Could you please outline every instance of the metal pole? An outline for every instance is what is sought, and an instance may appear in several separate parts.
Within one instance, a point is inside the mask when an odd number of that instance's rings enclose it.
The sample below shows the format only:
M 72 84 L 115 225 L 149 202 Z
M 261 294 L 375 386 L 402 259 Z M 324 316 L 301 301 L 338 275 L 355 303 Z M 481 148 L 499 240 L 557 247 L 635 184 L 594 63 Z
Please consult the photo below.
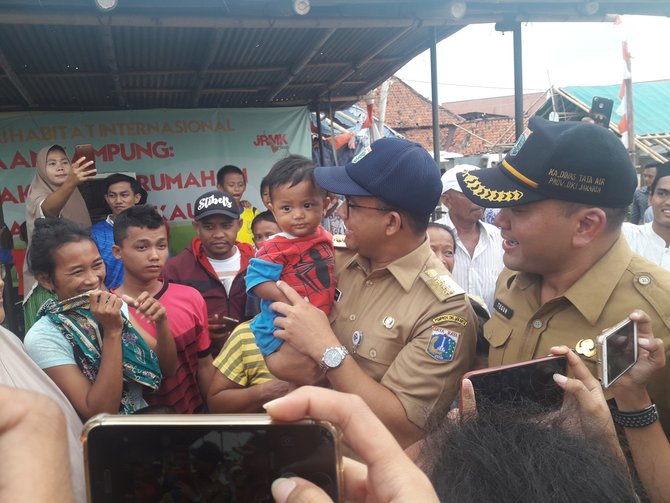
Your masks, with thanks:
M 639 168 L 638 163 L 638 155 L 635 142 L 635 130 L 634 111 L 633 94 L 632 77 L 631 58 L 628 49 L 627 41 L 623 41 L 622 44 L 626 69 L 626 77 L 624 80 L 625 89 L 626 111 L 628 143 L 627 147 L 632 164 L 636 169 Z
M 324 155 L 323 150 L 324 146 L 322 132 L 322 126 L 320 114 L 320 107 L 317 101 L 315 114 L 316 112 L 317 129 L 319 153 L 319 157 L 320 165 L 323 166 L 324 164 Z
M 432 31 L 432 36 L 430 48 L 431 76 L 432 108 L 432 122 L 434 159 L 438 168 L 440 167 L 440 142 L 438 90 L 437 63 L 436 45 L 437 37 L 436 28 L 434 27 Z
M 517 22 L 514 26 L 513 33 L 514 63 L 514 99 L 515 121 L 515 136 L 518 140 L 524 129 L 523 93 L 522 70 L 522 49 L 521 24 Z
M 332 102 L 330 98 L 330 92 L 328 95 L 328 102 L 330 119 L 331 135 L 331 147 L 333 156 L 334 164 L 335 166 L 339 165 L 338 162 L 337 151 L 335 143 L 335 119 L 332 107 Z

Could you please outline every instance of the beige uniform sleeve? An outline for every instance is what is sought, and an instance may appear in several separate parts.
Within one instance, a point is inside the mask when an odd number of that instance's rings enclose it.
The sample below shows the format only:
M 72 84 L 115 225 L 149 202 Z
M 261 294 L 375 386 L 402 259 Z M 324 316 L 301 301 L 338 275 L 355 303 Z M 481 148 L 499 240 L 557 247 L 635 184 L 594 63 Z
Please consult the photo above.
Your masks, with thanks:
M 420 428 L 424 428 L 427 418 L 434 409 L 448 407 L 456 397 L 462 375 L 469 370 L 474 359 L 476 343 L 476 318 L 472 309 L 464 294 L 457 294 L 441 302 L 435 301 L 426 315 L 417 321 L 411 339 L 399 352 L 380 382 L 392 391 L 401 402 L 409 419 Z

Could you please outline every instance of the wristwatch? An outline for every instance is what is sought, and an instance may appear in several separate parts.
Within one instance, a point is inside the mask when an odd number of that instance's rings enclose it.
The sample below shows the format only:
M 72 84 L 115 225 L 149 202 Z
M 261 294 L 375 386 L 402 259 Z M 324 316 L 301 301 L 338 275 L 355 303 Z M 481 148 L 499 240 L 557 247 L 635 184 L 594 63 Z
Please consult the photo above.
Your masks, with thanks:
M 326 372 L 330 369 L 338 368 L 342 363 L 344 359 L 349 353 L 345 346 L 340 346 L 338 347 L 330 347 L 325 350 L 322 357 L 321 361 L 319 365 L 322 371 Z

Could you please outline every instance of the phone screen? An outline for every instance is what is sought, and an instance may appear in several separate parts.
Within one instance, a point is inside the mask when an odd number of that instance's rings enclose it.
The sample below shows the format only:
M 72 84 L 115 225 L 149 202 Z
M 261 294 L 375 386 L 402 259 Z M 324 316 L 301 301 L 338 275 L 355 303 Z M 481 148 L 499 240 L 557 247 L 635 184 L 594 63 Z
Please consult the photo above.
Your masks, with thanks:
M 478 407 L 483 404 L 494 405 L 520 406 L 527 405 L 531 402 L 546 408 L 559 408 L 562 404 L 564 392 L 553 380 L 553 373 L 566 374 L 567 361 L 565 357 L 557 357 L 537 360 L 506 368 L 494 369 L 477 374 L 467 376 L 472 382 Z
M 611 334 L 606 336 L 604 343 L 606 347 L 605 353 L 606 357 L 607 375 L 608 385 L 612 383 L 627 371 L 631 366 L 635 364 L 637 357 L 636 350 L 637 344 L 635 336 L 635 327 L 634 322 L 630 321 Z
M 334 501 L 338 501 L 336 442 L 331 430 L 318 424 L 220 425 L 103 425 L 90 429 L 86 440 L 87 464 L 91 502 L 138 502 L 191 501 L 272 502 L 270 485 L 276 478 L 297 475 L 313 482 L 326 491 Z

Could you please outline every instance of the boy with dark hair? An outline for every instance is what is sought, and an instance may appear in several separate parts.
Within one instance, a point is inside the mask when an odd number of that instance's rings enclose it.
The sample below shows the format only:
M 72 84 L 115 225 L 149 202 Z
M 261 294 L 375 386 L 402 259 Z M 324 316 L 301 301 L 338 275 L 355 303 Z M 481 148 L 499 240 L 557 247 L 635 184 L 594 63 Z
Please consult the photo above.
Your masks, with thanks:
M 251 230 L 251 224 L 254 217 L 260 212 L 247 201 L 241 199 L 246 189 L 247 181 L 245 175 L 239 167 L 232 165 L 224 165 L 217 173 L 217 190 L 230 194 L 236 201 L 240 211 L 241 228 L 238 232 L 236 241 L 253 245 L 253 238 Z
M 270 191 L 270 208 L 283 232 L 276 234 L 261 244 L 255 258 L 250 261 L 246 279 L 247 291 L 261 298 L 261 313 L 252 321 L 251 326 L 262 354 L 267 356 L 278 350 L 283 341 L 274 336 L 274 321 L 276 314 L 269 307 L 272 301 L 287 301 L 276 285 L 276 281 L 280 279 L 295 288 L 301 296 L 308 298 L 309 302 L 329 314 L 335 292 L 335 282 L 333 278 L 334 262 L 332 236 L 320 226 L 321 217 L 329 201 L 322 189 L 315 184 L 313 161 L 298 155 L 292 155 L 275 163 L 266 177 Z
M 126 209 L 139 204 L 142 196 L 142 189 L 138 181 L 134 178 L 124 174 L 117 173 L 109 176 L 105 179 L 105 191 L 104 198 L 112 213 L 107 216 L 105 220 L 100 221 L 91 227 L 91 236 L 97 247 L 102 257 L 106 267 L 105 286 L 110 289 L 118 287 L 123 281 L 123 264 L 112 254 L 112 248 L 114 244 L 113 229 L 116 216 Z
M 237 202 L 229 193 L 210 190 L 195 201 L 193 225 L 198 234 L 187 248 L 168 262 L 163 270 L 163 278 L 168 281 L 190 286 L 199 291 L 207 304 L 209 330 L 212 341 L 212 354 L 217 355 L 231 331 L 238 323 L 249 318 L 245 313 L 247 298 L 244 278 L 249 260 L 254 254 L 253 246 L 235 240 L 241 224 Z
M 159 389 L 146 398 L 149 405 L 173 407 L 177 413 L 195 413 L 204 411 L 206 394 L 213 372 L 207 316 L 207 308 L 201 295 L 191 287 L 164 282 L 161 278 L 162 270 L 168 256 L 168 236 L 165 222 L 155 208 L 147 205 L 130 207 L 118 215 L 115 221 L 113 254 L 122 261 L 125 275 L 123 282 L 114 292 L 120 296 L 126 295 L 139 301 L 143 292 L 160 301 L 166 310 L 169 326 L 177 346 L 177 372 L 171 377 L 164 378 Z M 130 305 L 129 310 L 132 325 L 144 336 L 156 337 L 156 326 L 152 324 Z
M 272 212 L 268 210 L 260 213 L 253 219 L 251 227 L 254 241 L 254 245 L 258 248 L 260 244 L 268 239 L 275 234 L 280 233 L 281 229 L 278 224 Z

